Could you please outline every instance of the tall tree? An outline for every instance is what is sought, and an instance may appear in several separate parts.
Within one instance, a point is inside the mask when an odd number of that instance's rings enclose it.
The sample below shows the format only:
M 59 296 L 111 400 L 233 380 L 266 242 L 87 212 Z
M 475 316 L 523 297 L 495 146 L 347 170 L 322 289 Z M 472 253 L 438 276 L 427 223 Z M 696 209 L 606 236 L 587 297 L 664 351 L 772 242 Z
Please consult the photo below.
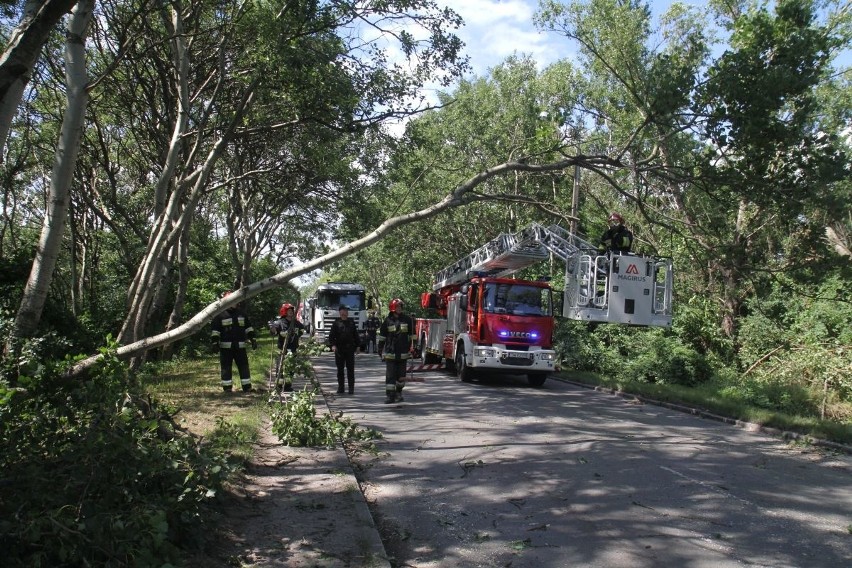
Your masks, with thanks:
M 722 330 L 733 338 L 743 302 L 762 275 L 806 258 L 783 246 L 791 231 L 806 238 L 809 222 L 824 222 L 823 209 L 834 182 L 842 178 L 844 161 L 835 135 L 822 129 L 815 97 L 819 86 L 830 80 L 831 55 L 843 39 L 834 28 L 818 20 L 813 3 L 803 0 L 787 0 L 776 3 L 774 13 L 757 4 L 737 3 L 735 10 L 717 16 L 730 33 L 730 48 L 711 61 L 706 20 L 676 4 L 665 17 L 666 29 L 652 30 L 649 9 L 637 2 L 597 0 L 585 3 L 546 2 L 539 19 L 543 26 L 579 41 L 591 84 L 600 86 L 586 102 L 598 118 L 598 130 L 622 145 L 631 167 L 618 193 L 657 226 L 666 226 L 684 237 L 679 264 L 703 267 L 706 292 L 719 298 Z M 664 42 L 650 49 L 652 32 Z
M 47 207 L 39 246 L 15 321 L 15 336 L 19 338 L 29 337 L 35 331 L 43 309 L 63 238 L 70 196 L 70 189 L 83 126 L 87 100 L 88 75 L 86 70 L 85 39 L 93 14 L 94 0 L 81 0 L 75 7 L 67 28 L 65 57 L 67 102 L 51 180 Z
M 221 191 L 229 191 L 232 198 L 213 201 L 242 208 L 249 187 L 266 192 L 276 172 L 275 164 L 286 157 L 304 154 L 295 144 L 301 130 L 323 128 L 347 137 L 386 118 L 417 111 L 403 100 L 436 69 L 444 68 L 451 77 L 459 72 L 458 41 L 441 27 L 454 22 L 453 13 L 438 11 L 431 2 L 381 4 L 378 8 L 370 3 L 277 3 L 240 5 L 231 10 L 220 10 L 199 1 L 193 4 L 190 18 L 177 9 L 163 23 L 165 35 L 151 25 L 145 38 L 170 37 L 174 47 L 185 35 L 169 32 L 170 22 L 192 23 L 196 30 L 185 30 L 192 43 L 171 48 L 174 57 L 159 57 L 161 71 L 153 81 L 170 100 L 183 101 L 182 93 L 191 92 L 185 111 L 191 118 L 193 129 L 185 133 L 166 103 L 160 115 L 175 126 L 170 143 L 151 153 L 165 158 L 167 167 L 175 157 L 174 168 L 161 167 L 154 197 L 155 215 L 145 255 L 128 291 L 128 311 L 119 340 L 126 342 L 143 335 L 156 307 L 158 294 L 170 285 L 173 267 L 169 260 L 186 258 L 174 252 L 181 235 L 194 218 L 201 201 Z M 389 18 L 398 18 L 430 31 L 430 40 L 421 43 L 406 33 L 395 36 L 411 61 L 418 61 L 411 72 L 387 60 L 383 49 L 365 50 L 374 39 L 367 42 L 345 31 L 357 22 L 368 22 L 373 30 L 393 39 L 395 31 L 383 29 Z M 251 156 L 255 163 L 241 165 L 239 173 L 229 169 L 228 155 Z M 258 241 L 247 248 L 241 265 L 264 248 Z M 143 52 L 139 58 L 125 58 L 136 66 L 134 73 L 145 73 Z M 328 174 L 323 172 L 312 180 L 321 188 Z M 142 90 L 148 82 L 139 80 L 132 83 Z M 155 99 L 144 97 L 127 97 L 147 103 Z M 180 72 L 188 64 L 190 73 Z M 222 218 L 235 220 L 233 213 Z

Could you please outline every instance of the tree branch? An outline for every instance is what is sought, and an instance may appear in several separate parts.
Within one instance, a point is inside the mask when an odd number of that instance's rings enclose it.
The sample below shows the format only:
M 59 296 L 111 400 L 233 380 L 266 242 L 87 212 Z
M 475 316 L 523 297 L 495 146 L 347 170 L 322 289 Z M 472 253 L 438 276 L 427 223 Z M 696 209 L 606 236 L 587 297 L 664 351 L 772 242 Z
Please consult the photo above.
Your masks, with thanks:
M 439 201 L 422 209 L 390 218 L 362 238 L 352 241 L 308 262 L 242 288 L 229 295 L 210 304 L 182 325 L 169 331 L 119 347 L 114 354 L 124 361 L 144 351 L 167 345 L 198 332 L 217 314 L 227 308 L 267 291 L 282 287 L 297 277 L 311 272 L 359 251 L 380 240 L 383 236 L 400 227 L 434 217 L 448 210 L 469 203 L 469 196 L 477 186 L 492 178 L 512 172 L 542 173 L 565 170 L 576 165 L 589 168 L 613 167 L 618 165 L 607 155 L 569 157 L 552 163 L 536 164 L 517 162 L 507 162 L 485 170 L 470 178 Z M 67 369 L 66 377 L 75 378 L 83 376 L 103 358 L 104 354 L 97 354 L 78 362 Z

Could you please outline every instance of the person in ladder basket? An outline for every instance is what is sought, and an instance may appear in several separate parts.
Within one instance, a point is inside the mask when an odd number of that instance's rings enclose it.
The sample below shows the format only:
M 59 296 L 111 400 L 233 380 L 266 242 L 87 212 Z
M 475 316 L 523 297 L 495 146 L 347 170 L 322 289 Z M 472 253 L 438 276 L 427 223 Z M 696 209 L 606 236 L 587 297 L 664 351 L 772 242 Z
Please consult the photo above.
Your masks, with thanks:
M 211 323 L 211 346 L 214 351 L 219 351 L 221 384 L 223 391 L 229 392 L 233 391 L 232 369 L 235 362 L 240 376 L 242 391 L 252 391 L 249 362 L 246 350 L 247 342 L 251 343 L 253 349 L 257 350 L 257 342 L 255 338 L 255 332 L 248 317 L 239 305 L 235 305 L 214 317 Z M 222 294 L 222 299 L 230 295 L 232 291 L 227 291 Z
M 633 242 L 633 235 L 631 231 L 624 226 L 624 219 L 618 212 L 612 212 L 608 219 L 609 227 L 602 235 L 598 248 L 601 254 L 613 252 L 619 254 L 630 253 Z
M 276 379 L 275 391 L 280 392 L 282 388 L 282 378 L 283 380 L 283 390 L 288 393 L 293 390 L 292 384 L 293 378 L 289 372 L 284 376 L 283 370 L 285 357 L 295 355 L 299 345 L 299 338 L 305 333 L 305 326 L 295 318 L 295 308 L 292 304 L 283 303 L 279 311 L 280 317 L 276 322 L 279 355 L 276 361 L 275 375 Z
M 344 366 L 346 371 L 346 377 L 348 381 L 348 394 L 354 394 L 354 369 L 355 355 L 360 345 L 360 337 L 354 320 L 348 318 L 348 306 L 341 304 L 339 308 L 340 318 L 334 321 L 329 332 L 328 343 L 334 353 L 337 370 L 338 394 L 344 393 Z
M 403 402 L 402 390 L 405 386 L 405 382 L 407 363 L 411 356 L 415 334 L 415 328 L 413 320 L 403 313 L 403 301 L 396 298 L 389 303 L 389 314 L 380 327 L 377 338 L 379 355 L 386 363 L 386 403 Z

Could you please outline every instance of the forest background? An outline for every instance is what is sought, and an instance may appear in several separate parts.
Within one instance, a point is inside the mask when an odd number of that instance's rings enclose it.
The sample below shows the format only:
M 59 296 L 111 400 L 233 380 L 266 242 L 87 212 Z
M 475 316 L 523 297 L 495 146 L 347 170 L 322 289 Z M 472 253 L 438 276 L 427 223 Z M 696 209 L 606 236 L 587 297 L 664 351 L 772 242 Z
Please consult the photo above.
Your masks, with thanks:
M 463 45 L 454 33 L 464 23 L 454 12 L 427 0 L 325 1 L 280 0 L 241 2 L 118 0 L 35 0 L 2 4 L 4 52 L 0 65 L 1 211 L 0 226 L 0 329 L 4 343 L 0 397 L 5 480 L 43 477 L 45 440 L 63 440 L 58 451 L 77 452 L 109 423 L 109 438 L 139 435 L 156 445 L 152 403 L 138 388 L 136 372 L 158 362 L 196 357 L 208 343 L 208 321 L 230 303 L 245 302 L 257 328 L 274 316 L 280 303 L 300 300 L 305 276 L 362 282 L 381 303 L 400 296 L 415 311 L 435 272 L 502 232 L 514 232 L 534 222 L 577 226 L 594 241 L 612 210 L 620 211 L 637 237 L 635 251 L 672 258 L 676 269 L 674 324 L 669 331 L 560 322 L 556 344 L 563 366 L 617 381 L 699 388 L 767 410 L 812 418 L 842 441 L 852 426 L 852 219 L 849 151 L 852 135 L 850 72 L 836 57 L 850 48 L 850 5 L 838 1 L 711 2 L 699 7 L 675 3 L 656 18 L 641 1 L 540 2 L 534 21 L 539 29 L 574 41 L 576 54 L 543 67 L 527 55 L 510 57 L 481 76 L 470 76 Z M 39 521 L 39 504 L 6 503 L 24 523 L 2 526 L 6 548 L 32 555 L 36 536 L 59 525 L 78 532 L 82 502 L 70 512 L 55 502 L 55 514 Z M 215 468 L 193 464 L 174 468 L 210 473 L 180 485 L 202 502 Z M 105 521 L 97 530 L 133 533 L 130 517 L 121 528 Z M 574 179 L 579 180 L 579 215 L 571 217 Z M 75 479 L 74 467 L 53 450 L 48 452 Z M 147 516 L 147 527 L 160 527 L 162 509 Z M 440 87 L 436 99 L 422 94 L 426 84 Z

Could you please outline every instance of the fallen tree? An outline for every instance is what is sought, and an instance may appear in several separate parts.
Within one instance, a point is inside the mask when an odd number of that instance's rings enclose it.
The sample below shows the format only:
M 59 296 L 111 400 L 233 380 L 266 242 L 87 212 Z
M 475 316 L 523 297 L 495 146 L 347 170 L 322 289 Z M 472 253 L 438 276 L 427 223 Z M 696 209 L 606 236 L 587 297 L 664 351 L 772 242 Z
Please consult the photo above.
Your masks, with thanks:
M 127 360 L 148 350 L 167 345 L 198 332 L 219 312 L 264 292 L 281 287 L 297 277 L 321 268 L 334 261 L 341 259 L 367 247 L 380 240 L 383 236 L 400 227 L 436 216 L 447 210 L 473 202 L 494 199 L 500 196 L 475 193 L 475 189 L 489 179 L 512 172 L 543 173 L 565 170 L 576 166 L 596 170 L 599 174 L 603 169 L 624 167 L 619 161 L 605 155 L 585 156 L 580 155 L 565 158 L 551 163 L 533 164 L 522 161 L 505 162 L 481 172 L 456 187 L 441 200 L 425 208 L 389 218 L 368 234 L 356 240 L 347 243 L 324 255 L 260 281 L 252 283 L 217 301 L 210 304 L 183 324 L 169 331 L 118 347 L 114 353 L 120 360 Z M 65 375 L 70 378 L 83 376 L 105 356 L 101 353 L 84 359 L 70 366 Z

